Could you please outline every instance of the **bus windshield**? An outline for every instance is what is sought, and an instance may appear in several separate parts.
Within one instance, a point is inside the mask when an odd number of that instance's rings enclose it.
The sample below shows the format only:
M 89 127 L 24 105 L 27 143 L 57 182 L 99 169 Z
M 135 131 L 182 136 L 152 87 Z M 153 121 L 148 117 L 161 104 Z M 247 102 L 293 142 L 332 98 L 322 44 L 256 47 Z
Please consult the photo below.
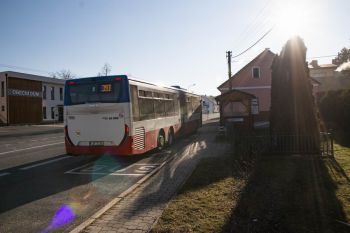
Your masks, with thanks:
M 68 91 L 67 96 L 68 98 L 66 102 L 70 105 L 73 105 L 89 103 L 112 103 L 121 102 L 120 100 L 122 96 L 122 90 L 123 90 L 122 86 L 123 82 L 121 81 L 111 81 L 107 82 L 95 82 L 72 84 L 74 85 L 68 85 L 67 91 Z

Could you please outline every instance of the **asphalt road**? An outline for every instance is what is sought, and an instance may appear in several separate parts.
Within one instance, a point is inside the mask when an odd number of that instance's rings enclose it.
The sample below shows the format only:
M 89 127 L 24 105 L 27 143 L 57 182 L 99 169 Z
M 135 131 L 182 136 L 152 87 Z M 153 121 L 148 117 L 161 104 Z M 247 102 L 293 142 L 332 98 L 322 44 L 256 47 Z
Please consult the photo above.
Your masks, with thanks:
M 0 138 L 0 232 L 27 232 L 67 232 L 95 213 L 113 198 L 127 189 L 158 166 L 170 156 L 172 156 L 194 140 L 197 136 L 196 134 L 180 140 L 176 144 L 162 152 L 151 152 L 145 155 L 131 157 L 97 156 L 69 156 L 64 153 L 63 133 L 47 133 L 43 134 L 12 136 Z

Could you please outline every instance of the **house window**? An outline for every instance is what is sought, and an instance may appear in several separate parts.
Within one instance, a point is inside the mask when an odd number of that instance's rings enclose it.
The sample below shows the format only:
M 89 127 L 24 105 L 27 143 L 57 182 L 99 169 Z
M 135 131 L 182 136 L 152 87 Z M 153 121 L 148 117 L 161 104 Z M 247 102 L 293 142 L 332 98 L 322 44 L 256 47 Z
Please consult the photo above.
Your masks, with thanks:
M 54 117 L 55 112 L 54 111 L 54 107 L 51 107 L 51 119 L 55 119 L 55 115 Z
M 55 89 L 54 87 L 51 87 L 51 100 L 54 100 L 55 99 L 54 95 Z
M 59 91 L 60 99 L 62 102 L 63 98 L 63 88 L 60 88 Z
M 43 87 L 43 99 L 46 99 L 46 95 L 47 89 L 45 85 Z
M 5 106 L 3 104 L 1 108 L 3 112 L 4 110 L 5 112 Z
M 2 81 L 1 84 L 1 97 L 4 97 L 4 91 L 5 93 L 4 88 L 4 81 Z
M 254 78 L 260 78 L 260 68 L 258 67 L 253 67 L 252 72 L 253 79 Z
M 47 119 L 46 107 L 43 107 L 43 119 Z

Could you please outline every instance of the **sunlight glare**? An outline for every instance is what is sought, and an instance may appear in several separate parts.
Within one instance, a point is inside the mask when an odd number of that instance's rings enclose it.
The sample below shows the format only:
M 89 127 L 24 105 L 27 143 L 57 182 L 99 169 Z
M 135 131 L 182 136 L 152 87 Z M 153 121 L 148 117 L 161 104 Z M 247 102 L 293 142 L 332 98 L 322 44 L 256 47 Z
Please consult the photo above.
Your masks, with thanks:
M 309 1 L 302 1 L 298 0 L 296 1 L 281 1 L 277 6 L 275 12 L 275 19 L 276 25 L 278 29 L 284 36 L 289 37 L 293 36 L 298 35 L 302 36 L 309 28 L 309 22 L 312 17 L 311 12 L 312 6 Z

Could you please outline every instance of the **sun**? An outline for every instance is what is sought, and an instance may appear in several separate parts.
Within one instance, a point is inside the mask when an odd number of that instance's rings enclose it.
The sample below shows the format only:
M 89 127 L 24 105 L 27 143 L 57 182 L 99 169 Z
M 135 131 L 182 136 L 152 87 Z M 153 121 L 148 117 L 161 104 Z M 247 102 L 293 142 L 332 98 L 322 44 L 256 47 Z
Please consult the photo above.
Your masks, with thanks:
M 289 37 L 297 35 L 301 35 L 308 30 L 310 16 L 311 18 L 309 5 L 307 0 L 303 1 L 298 0 L 294 1 L 280 1 L 276 8 L 275 13 L 275 25 L 282 34 Z

